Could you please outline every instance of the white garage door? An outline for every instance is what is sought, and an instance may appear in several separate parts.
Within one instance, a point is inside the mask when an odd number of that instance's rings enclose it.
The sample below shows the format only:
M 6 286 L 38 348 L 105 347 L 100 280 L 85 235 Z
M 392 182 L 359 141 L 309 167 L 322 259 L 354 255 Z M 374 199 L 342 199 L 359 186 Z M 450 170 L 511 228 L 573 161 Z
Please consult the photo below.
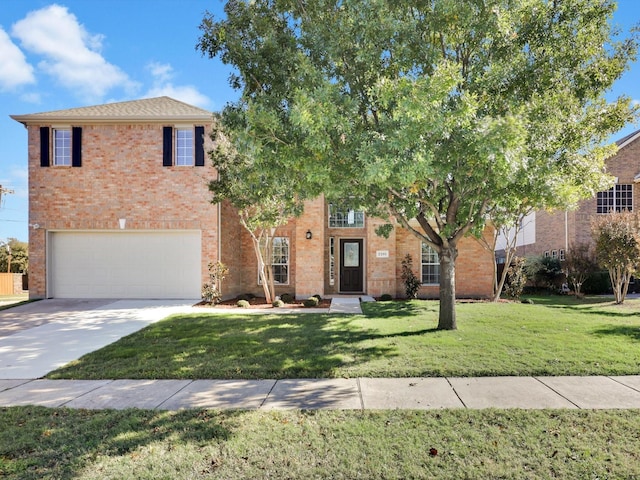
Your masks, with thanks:
M 49 296 L 63 298 L 200 298 L 201 276 L 201 236 L 199 231 L 163 232 L 118 232 L 53 232 L 49 239 Z

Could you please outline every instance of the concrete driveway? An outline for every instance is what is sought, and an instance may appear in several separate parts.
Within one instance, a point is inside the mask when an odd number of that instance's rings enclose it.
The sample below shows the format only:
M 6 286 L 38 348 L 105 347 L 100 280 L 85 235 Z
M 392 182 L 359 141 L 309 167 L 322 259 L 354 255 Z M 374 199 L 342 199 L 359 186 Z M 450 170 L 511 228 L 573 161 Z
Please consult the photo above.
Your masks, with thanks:
M 163 318 L 175 313 L 191 312 L 197 300 L 99 300 L 51 299 L 31 303 L 0 311 L 0 379 L 30 379 L 41 378 L 49 372 L 92 351 L 96 350 Z

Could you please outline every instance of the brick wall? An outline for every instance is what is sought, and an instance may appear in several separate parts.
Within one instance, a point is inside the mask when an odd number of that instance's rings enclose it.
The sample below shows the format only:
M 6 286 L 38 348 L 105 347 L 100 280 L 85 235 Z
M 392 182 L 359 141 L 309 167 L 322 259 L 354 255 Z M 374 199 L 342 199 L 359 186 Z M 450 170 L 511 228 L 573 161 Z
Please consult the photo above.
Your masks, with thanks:
M 68 167 L 40 167 L 40 125 L 31 125 L 28 129 L 29 149 L 29 224 L 39 224 L 39 229 L 30 229 L 30 297 L 39 298 L 46 296 L 46 230 L 119 230 L 118 219 L 126 218 L 126 230 L 202 230 L 202 282 L 208 279 L 207 263 L 218 260 L 218 223 L 217 206 L 210 203 L 210 194 L 206 183 L 215 177 L 215 170 L 207 160 L 205 167 L 162 167 L 162 125 L 84 125 L 82 135 L 82 166 L 78 168 Z
M 465 237 L 459 243 L 459 252 L 456 264 L 456 297 L 461 298 L 487 298 L 491 296 L 493 285 L 493 270 L 494 254 L 483 247 L 479 241 L 472 237 Z M 396 296 L 405 297 L 404 285 L 401 279 L 402 267 L 402 261 L 406 254 L 410 254 L 413 261 L 413 270 L 416 276 L 421 280 L 421 240 L 404 228 L 397 225 L 397 245 L 396 268 L 397 283 Z M 418 295 L 421 298 L 439 298 L 439 285 L 421 285 Z M 488 226 L 483 233 L 488 238 L 493 233 Z
M 567 212 L 561 211 L 548 212 L 544 211 L 536 211 L 536 243 L 519 248 L 519 254 L 524 256 L 535 255 L 542 255 L 547 251 L 570 248 L 575 243 L 589 243 L 593 245 L 593 240 L 591 234 L 591 220 L 596 214 L 596 196 L 580 202 L 576 210 Z M 634 183 L 634 177 L 640 173 L 640 139 L 638 139 L 618 151 L 616 155 L 607 161 L 606 171 L 611 175 L 618 178 L 618 184 L 633 184 L 633 208 L 637 211 L 640 207 L 640 184 Z

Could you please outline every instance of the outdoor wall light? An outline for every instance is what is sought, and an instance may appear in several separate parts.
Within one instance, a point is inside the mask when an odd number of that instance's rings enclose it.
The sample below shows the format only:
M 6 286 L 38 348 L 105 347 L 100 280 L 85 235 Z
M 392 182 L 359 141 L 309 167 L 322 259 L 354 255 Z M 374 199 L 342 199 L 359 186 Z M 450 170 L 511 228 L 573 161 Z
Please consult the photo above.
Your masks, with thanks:
M 308 240 L 312 239 L 312 232 L 309 230 L 307 230 L 306 235 L 306 239 Z

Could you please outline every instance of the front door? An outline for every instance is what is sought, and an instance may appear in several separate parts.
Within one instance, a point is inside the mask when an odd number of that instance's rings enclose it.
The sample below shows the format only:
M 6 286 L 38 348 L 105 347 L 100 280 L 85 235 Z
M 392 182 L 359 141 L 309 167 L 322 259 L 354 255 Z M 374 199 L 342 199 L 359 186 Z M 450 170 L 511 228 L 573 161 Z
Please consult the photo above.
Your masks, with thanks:
M 363 239 L 344 240 L 340 239 L 340 292 L 363 292 Z

